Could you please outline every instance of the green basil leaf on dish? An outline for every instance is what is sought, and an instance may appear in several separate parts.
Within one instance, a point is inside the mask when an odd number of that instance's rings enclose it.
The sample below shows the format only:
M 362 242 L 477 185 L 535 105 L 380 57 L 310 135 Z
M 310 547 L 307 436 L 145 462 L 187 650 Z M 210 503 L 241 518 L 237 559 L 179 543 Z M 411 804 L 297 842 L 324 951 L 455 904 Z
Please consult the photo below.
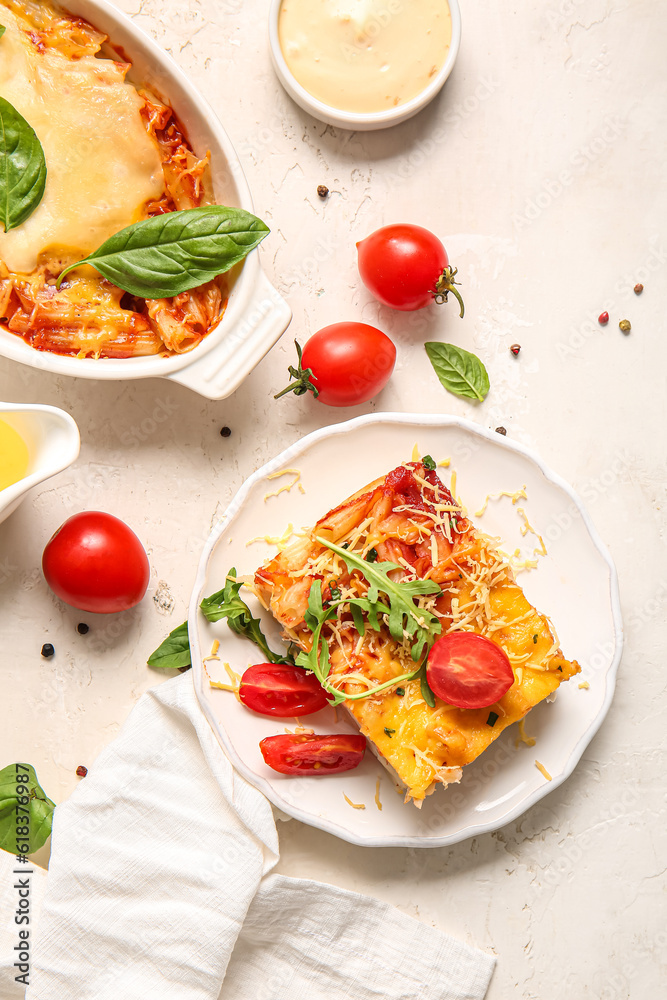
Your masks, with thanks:
M 51 833 L 52 817 L 55 805 L 46 795 L 39 783 L 34 768 L 30 765 L 20 763 L 8 765 L 0 771 L 0 849 L 15 855 L 24 855 L 31 854 L 40 848 L 46 841 Z
M 33 128 L 8 101 L 0 96 L 0 220 L 6 233 L 24 223 L 38 206 L 44 194 L 47 172 L 45 157 L 41 144 Z
M 260 219 L 242 209 L 211 205 L 161 215 L 140 221 L 113 235 L 89 256 L 71 265 L 60 274 L 57 283 L 58 288 L 66 274 L 82 264 L 90 264 L 116 286 L 135 296 L 152 299 L 172 297 L 208 282 L 240 262 L 268 235 L 269 229 Z
M 490 386 L 488 374 L 484 365 L 477 356 L 452 344 L 435 342 L 426 342 L 425 348 L 430 361 L 443 387 L 457 396 L 482 401 L 488 393 Z

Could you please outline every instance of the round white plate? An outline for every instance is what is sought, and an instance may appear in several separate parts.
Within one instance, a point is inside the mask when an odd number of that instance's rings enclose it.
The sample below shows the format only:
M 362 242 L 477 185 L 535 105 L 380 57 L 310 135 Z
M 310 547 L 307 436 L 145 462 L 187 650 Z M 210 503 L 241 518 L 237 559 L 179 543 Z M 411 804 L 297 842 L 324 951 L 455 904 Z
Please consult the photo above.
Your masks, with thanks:
M 568 485 L 525 448 L 455 417 L 387 413 L 361 417 L 313 432 L 275 458 L 247 480 L 211 534 L 202 556 L 191 602 L 189 622 L 194 682 L 200 703 L 222 745 L 239 771 L 285 813 L 357 845 L 428 847 L 447 845 L 499 828 L 520 815 L 569 776 L 609 709 L 622 647 L 622 631 L 616 570 L 579 498 Z M 539 704 L 526 718 L 526 732 L 537 739 L 536 746 L 516 745 L 517 727 L 509 727 L 477 761 L 465 767 L 461 784 L 438 789 L 420 809 L 402 799 L 381 764 L 368 752 L 360 768 L 340 775 L 312 778 L 280 776 L 265 765 L 258 747 L 260 739 L 295 727 L 291 721 L 259 716 L 245 709 L 231 693 L 211 688 L 202 661 L 218 638 L 220 660 L 206 663 L 211 679 L 229 681 L 221 661 L 227 661 L 239 673 L 263 656 L 251 643 L 232 634 L 224 621 L 210 624 L 197 609 L 202 598 L 220 589 L 231 566 L 241 575 L 251 575 L 277 548 L 257 536 L 281 536 L 290 522 L 296 530 L 308 526 L 353 492 L 411 457 L 414 446 L 437 461 L 451 458 L 451 467 L 438 470 L 448 485 L 452 468 L 457 472 L 456 492 L 481 530 L 501 537 L 503 550 L 531 555 L 538 544 L 535 535 L 520 533 L 525 522 L 516 509 L 523 505 L 530 522 L 543 537 L 549 554 L 538 559 L 538 568 L 518 575 L 528 599 L 554 622 L 565 657 L 579 660 L 584 672 L 561 687 L 555 702 Z M 319 733 L 355 731 L 353 724 L 337 720 L 331 708 L 302 721 Z M 520 489 L 525 484 L 529 500 L 515 504 L 507 497 L 491 500 L 483 517 L 475 517 L 487 494 Z M 244 591 L 254 613 L 261 617 L 273 648 L 280 649 L 279 630 L 269 615 Z M 295 481 L 296 473 L 269 479 L 268 475 L 286 469 L 298 469 L 299 483 L 275 497 L 266 495 Z M 548 782 L 534 764 L 537 758 L 553 777 Z M 378 777 L 381 811 L 375 800 Z M 578 688 L 582 679 L 589 681 L 590 689 Z M 344 796 L 365 809 L 353 809 Z

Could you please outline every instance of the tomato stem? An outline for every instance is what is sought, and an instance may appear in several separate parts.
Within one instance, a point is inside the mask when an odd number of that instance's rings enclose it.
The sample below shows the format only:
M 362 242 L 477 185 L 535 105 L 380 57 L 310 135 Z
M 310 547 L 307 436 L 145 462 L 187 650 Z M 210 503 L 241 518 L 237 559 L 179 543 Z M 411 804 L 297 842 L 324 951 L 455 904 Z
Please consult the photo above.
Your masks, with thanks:
M 454 280 L 458 268 L 452 268 L 448 266 L 443 270 L 442 274 L 438 279 L 435 286 L 434 299 L 437 304 L 444 304 L 447 300 L 449 291 L 455 296 L 460 306 L 460 317 L 463 318 L 465 309 L 463 299 L 459 291 L 455 286 L 461 284 Z
M 315 399 L 319 396 L 319 391 L 311 380 L 313 373 L 311 368 L 302 368 L 302 349 L 297 340 L 294 341 L 296 347 L 298 359 L 298 369 L 291 365 L 288 368 L 290 378 L 295 380 L 278 393 L 274 395 L 274 399 L 278 399 L 290 392 L 294 392 L 296 396 L 300 396 L 311 390 Z

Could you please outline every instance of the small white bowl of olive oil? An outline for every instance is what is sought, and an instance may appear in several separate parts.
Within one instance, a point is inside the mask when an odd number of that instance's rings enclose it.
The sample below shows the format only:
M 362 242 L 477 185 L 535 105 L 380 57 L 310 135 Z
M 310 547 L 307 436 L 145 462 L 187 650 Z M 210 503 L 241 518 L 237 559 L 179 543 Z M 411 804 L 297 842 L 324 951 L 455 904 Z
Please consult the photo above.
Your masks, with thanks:
M 31 488 L 62 471 L 74 462 L 79 453 L 80 439 L 78 428 L 72 417 L 61 409 L 47 405 L 8 403 L 0 401 L 0 521 L 4 520 L 19 504 Z

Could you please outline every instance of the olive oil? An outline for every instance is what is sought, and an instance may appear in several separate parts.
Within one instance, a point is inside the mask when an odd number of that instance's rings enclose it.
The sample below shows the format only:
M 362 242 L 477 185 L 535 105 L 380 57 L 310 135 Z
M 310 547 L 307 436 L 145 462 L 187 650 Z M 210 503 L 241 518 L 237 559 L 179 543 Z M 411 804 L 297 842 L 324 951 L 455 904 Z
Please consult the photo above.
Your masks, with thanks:
M 26 443 L 17 431 L 0 417 L 0 491 L 20 480 L 26 475 L 29 461 L 29 451 Z

